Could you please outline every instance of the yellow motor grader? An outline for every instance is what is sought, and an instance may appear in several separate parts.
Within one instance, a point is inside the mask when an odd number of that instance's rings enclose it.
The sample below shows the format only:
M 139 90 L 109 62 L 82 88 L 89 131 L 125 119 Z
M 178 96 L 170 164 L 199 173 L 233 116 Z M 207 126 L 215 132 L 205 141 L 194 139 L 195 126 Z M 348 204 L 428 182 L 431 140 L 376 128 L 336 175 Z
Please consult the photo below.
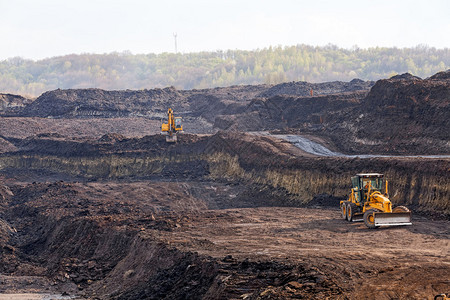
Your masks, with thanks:
M 381 226 L 412 225 L 411 220 L 411 213 L 408 208 L 402 206 L 398 206 L 392 209 L 392 205 L 389 199 L 388 188 L 388 182 L 384 180 L 383 174 L 375 173 L 362 173 L 350 178 L 353 186 L 348 201 L 340 201 L 341 212 L 343 219 L 350 221 L 363 221 L 367 227 L 372 229 Z M 383 195 L 383 185 L 385 193 Z

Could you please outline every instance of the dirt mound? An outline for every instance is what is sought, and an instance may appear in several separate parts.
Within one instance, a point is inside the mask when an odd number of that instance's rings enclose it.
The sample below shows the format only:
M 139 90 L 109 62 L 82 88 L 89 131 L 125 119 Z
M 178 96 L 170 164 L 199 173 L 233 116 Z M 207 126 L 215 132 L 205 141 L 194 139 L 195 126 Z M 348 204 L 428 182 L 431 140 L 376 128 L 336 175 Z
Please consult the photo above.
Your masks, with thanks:
M 432 145 L 441 145 L 448 141 L 448 135 L 443 128 L 450 128 L 450 83 L 445 81 L 427 80 L 389 80 L 379 80 L 362 103 L 364 117 L 358 125 L 359 130 L 368 138 L 376 140 L 389 139 L 393 145 L 400 142 L 416 141 L 417 144 L 422 144 L 422 148 Z M 448 153 L 450 149 L 442 147 L 439 153 Z M 419 148 L 414 144 L 410 145 Z
M 385 80 L 379 80 L 370 91 L 363 104 L 365 105 L 369 105 L 370 110 L 376 106 L 406 105 L 405 110 L 410 111 L 411 106 L 429 105 L 445 107 L 450 101 L 450 83 L 435 81 L 427 79 L 425 80 L 397 80 L 392 78 Z
M 365 82 L 365 81 L 355 79 L 349 82 L 343 82 L 339 81 L 320 83 L 296 82 L 292 82 L 279 84 L 272 87 L 258 96 L 267 98 L 279 95 L 291 95 L 307 97 L 311 96 L 311 90 L 314 95 L 324 95 L 357 91 L 367 91 L 373 86 L 374 82 L 370 81 Z
M 56 90 L 44 93 L 20 112 L 20 116 L 51 117 L 59 118 L 84 117 L 113 117 L 130 116 L 133 114 L 139 114 L 146 115 L 149 110 L 161 110 L 178 97 L 177 91 L 173 88 L 167 88 L 165 89 L 160 89 L 133 91 L 128 90 L 122 91 L 107 91 L 99 89 L 84 89 Z M 175 102 L 174 108 L 178 108 Z M 165 103 L 160 106 L 160 102 Z
M 395 75 L 388 79 L 397 80 L 423 80 L 419 77 L 411 75 L 413 74 L 407 73 L 406 73 L 399 75 Z
M 428 79 L 433 80 L 449 80 L 450 78 L 450 68 L 449 70 L 436 73 L 436 74 L 428 78 Z
M 239 107 L 240 102 L 244 103 L 268 87 L 264 85 L 259 86 L 241 86 L 203 90 L 179 91 L 172 87 L 163 89 L 141 90 L 109 91 L 98 89 L 83 89 L 55 90 L 44 93 L 33 102 L 18 113 L 18 116 L 31 117 L 76 118 L 106 118 L 140 116 L 160 119 L 166 116 L 167 108 L 171 107 L 176 113 L 185 113 L 194 117 L 202 116 L 208 119 L 231 107 Z
M 7 115 L 16 113 L 29 104 L 32 103 L 32 100 L 18 95 L 6 94 L 0 94 L 0 115 Z
M 347 110 L 352 107 L 358 106 L 360 101 L 366 96 L 366 91 L 359 91 L 329 95 L 325 95 L 310 97 L 299 97 L 280 95 L 269 98 L 256 98 L 250 102 L 243 113 L 230 115 L 220 115 L 216 117 L 214 126 L 223 130 L 244 131 L 272 130 L 281 129 L 285 130 L 289 128 L 323 129 L 323 123 L 327 122 L 331 116 Z

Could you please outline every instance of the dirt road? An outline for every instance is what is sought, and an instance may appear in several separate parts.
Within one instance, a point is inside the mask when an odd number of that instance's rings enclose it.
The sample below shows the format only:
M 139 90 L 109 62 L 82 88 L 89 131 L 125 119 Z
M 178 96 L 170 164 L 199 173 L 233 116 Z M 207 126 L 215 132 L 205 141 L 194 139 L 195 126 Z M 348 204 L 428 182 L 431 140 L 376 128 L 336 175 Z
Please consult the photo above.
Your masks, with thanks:
M 348 223 L 340 219 L 339 211 L 334 209 L 290 208 L 272 207 L 266 208 L 231 209 L 219 211 L 208 211 L 200 214 L 190 222 L 182 225 L 173 232 L 164 235 L 164 239 L 176 247 L 219 258 L 231 255 L 239 259 L 274 260 L 293 263 L 301 262 L 311 268 L 315 267 L 319 273 L 348 293 L 346 296 L 352 299 L 431 299 L 432 295 L 448 291 L 450 287 L 448 275 L 450 271 L 450 243 L 449 236 L 450 221 L 431 221 L 416 216 L 412 226 L 384 228 L 376 230 L 369 230 L 361 223 Z

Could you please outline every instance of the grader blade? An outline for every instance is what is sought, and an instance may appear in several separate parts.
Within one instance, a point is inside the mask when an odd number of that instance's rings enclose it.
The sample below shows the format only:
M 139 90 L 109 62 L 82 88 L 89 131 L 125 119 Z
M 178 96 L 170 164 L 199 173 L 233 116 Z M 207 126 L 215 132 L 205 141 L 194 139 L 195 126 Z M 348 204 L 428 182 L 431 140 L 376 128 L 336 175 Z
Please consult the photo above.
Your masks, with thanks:
M 389 213 L 379 212 L 375 212 L 374 215 L 375 226 L 393 226 L 408 225 L 412 225 L 411 220 L 411 212 L 395 212 Z

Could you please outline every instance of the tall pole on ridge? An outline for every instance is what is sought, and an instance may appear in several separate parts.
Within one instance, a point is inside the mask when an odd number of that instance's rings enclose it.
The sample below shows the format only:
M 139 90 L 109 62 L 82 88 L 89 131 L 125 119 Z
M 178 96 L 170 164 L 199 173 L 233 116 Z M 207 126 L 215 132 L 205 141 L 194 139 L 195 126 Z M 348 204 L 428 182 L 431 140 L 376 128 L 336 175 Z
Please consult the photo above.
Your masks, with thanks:
M 173 33 L 175 44 L 175 54 L 177 54 L 177 33 Z

